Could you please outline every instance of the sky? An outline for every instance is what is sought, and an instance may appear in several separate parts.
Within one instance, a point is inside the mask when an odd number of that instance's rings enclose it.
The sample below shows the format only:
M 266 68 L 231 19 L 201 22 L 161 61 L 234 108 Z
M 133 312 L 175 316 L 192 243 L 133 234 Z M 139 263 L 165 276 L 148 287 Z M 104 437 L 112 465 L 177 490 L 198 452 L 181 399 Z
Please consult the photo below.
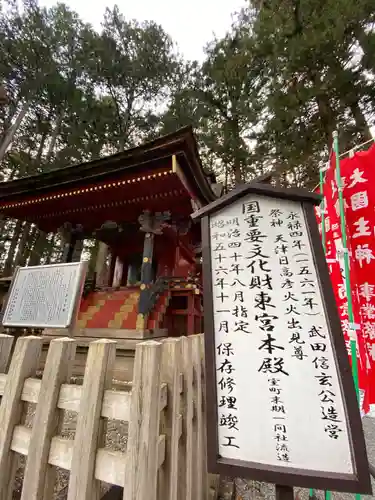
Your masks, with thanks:
M 246 4 L 246 0 L 190 0 L 184 4 L 175 0 L 127 0 L 123 1 L 101 0 L 62 0 L 80 15 L 83 21 L 91 23 L 98 31 L 106 7 L 111 8 L 117 3 L 121 11 L 127 19 L 152 20 L 162 25 L 165 30 L 177 44 L 179 51 L 188 59 L 197 59 L 202 62 L 204 56 L 204 46 L 216 36 L 221 38 L 230 27 L 233 14 Z M 40 0 L 40 5 L 49 6 L 56 4 L 58 0 Z

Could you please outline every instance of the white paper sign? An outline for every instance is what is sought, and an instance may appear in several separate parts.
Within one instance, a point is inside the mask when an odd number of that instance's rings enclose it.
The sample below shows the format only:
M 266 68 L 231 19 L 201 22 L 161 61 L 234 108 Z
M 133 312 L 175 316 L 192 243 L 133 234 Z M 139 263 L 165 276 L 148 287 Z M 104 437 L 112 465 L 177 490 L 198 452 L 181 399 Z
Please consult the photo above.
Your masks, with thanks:
M 8 300 L 3 318 L 3 325 L 10 327 L 57 328 L 66 328 L 71 324 L 78 300 L 80 300 L 80 293 L 85 275 L 86 262 L 75 262 L 73 263 L 39 266 L 34 266 L 19 268 L 13 279 Z
M 339 473 L 354 473 L 341 389 L 308 233 L 301 204 L 297 202 L 249 194 L 210 217 L 211 246 L 218 410 L 218 430 L 219 452 L 222 458 L 235 459 L 264 464 Z

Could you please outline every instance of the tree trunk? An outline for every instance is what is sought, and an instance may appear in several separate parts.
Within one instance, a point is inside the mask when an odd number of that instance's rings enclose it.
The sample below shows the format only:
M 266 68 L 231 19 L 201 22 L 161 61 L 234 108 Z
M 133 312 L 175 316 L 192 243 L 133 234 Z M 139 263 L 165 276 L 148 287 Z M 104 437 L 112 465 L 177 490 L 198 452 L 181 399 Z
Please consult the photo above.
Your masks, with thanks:
M 38 234 L 36 242 L 33 249 L 32 249 L 28 265 L 31 266 L 39 265 L 45 249 L 45 247 L 47 236 L 43 231 L 39 230 L 38 229 Z
M 25 265 L 28 265 L 28 261 L 30 257 L 32 249 L 34 248 L 36 241 L 37 231 L 37 227 L 35 224 L 32 229 L 26 244 L 24 255 L 24 259 Z
M 316 102 L 318 107 L 319 117 L 323 134 L 325 138 L 328 150 L 329 152 L 332 147 L 332 134 L 335 129 L 335 122 L 336 118 L 334 113 L 332 109 L 329 97 L 325 91 L 322 87 L 320 79 L 317 72 L 314 70 L 309 69 L 307 72 L 308 79 L 310 80 L 316 90 L 315 95 Z
M 224 168 L 225 170 L 225 174 L 224 189 L 224 193 L 227 194 L 228 192 L 228 179 L 229 169 L 227 164 L 226 163 Z
M 13 139 L 15 134 L 20 126 L 22 121 L 24 118 L 30 106 L 30 101 L 25 102 L 17 116 L 14 122 L 10 127 L 7 132 L 0 147 L 0 161 L 2 161 L 5 155 L 7 150 Z
M 357 128 L 363 138 L 364 141 L 371 139 L 372 137 L 369 126 L 363 113 L 361 109 L 360 110 L 359 102 L 355 100 L 349 106 Z
M 7 277 L 12 275 L 13 270 L 13 266 L 15 255 L 16 250 L 21 234 L 23 222 L 17 219 L 13 232 L 13 236 L 8 252 L 3 272 L 3 276 Z
M 317 93 L 315 97 L 318 107 L 321 126 L 325 137 L 328 150 L 331 150 L 332 144 L 332 134 L 335 129 L 335 123 L 334 114 L 331 107 L 328 96 L 321 94 Z
M 45 262 L 46 265 L 50 264 L 55 248 L 54 249 L 55 245 L 56 234 L 52 234 L 49 241 L 48 242 L 48 247 Z
M 240 163 L 236 157 L 235 159 L 234 166 L 234 170 L 235 184 L 237 185 L 242 183 L 242 176 L 241 167 Z
M 338 84 L 337 85 L 340 91 L 340 95 L 339 97 L 341 101 L 350 111 L 355 121 L 357 130 L 365 141 L 372 138 L 369 127 L 365 117 L 359 105 L 360 97 L 353 74 L 342 66 L 342 62 L 335 58 L 332 67 L 336 75 Z M 343 82 L 341 87 L 339 82 Z
M 358 26 L 355 32 L 356 37 L 362 50 L 364 54 L 362 59 L 362 63 L 365 69 L 370 70 L 368 71 L 375 72 L 375 53 L 373 47 L 373 42 L 374 34 L 373 32 L 368 33 L 367 34 L 362 26 Z
M 27 222 L 24 226 L 22 232 L 21 238 L 20 239 L 14 264 L 15 267 L 20 266 L 24 266 L 26 261 L 25 251 L 27 242 L 30 235 L 31 223 Z
M 228 142 L 232 144 L 233 160 L 233 168 L 235 183 L 237 185 L 243 182 L 242 168 L 241 155 L 241 140 L 238 120 L 235 116 L 234 118 L 230 120 L 230 125 L 229 129 L 232 136 Z
M 0 241 L 0 253 L 3 251 L 4 241 L 5 225 L 6 227 L 7 220 L 4 215 L 5 214 L 0 213 L 0 236 L 1 234 Z
M 49 162 L 52 156 L 61 127 L 63 117 L 63 113 L 61 110 L 58 115 L 55 122 L 55 126 L 52 133 L 50 142 L 48 150 L 46 155 L 45 162 Z
M 40 259 L 45 249 L 41 246 L 46 243 L 46 235 L 40 231 L 33 249 L 33 240 L 30 241 L 28 255 L 26 255 L 26 248 L 30 235 L 31 223 L 27 223 L 24 227 L 15 260 L 15 266 L 20 265 L 24 265 L 30 255 L 30 260 L 29 265 L 37 265 L 40 261 Z M 56 122 L 56 126 L 52 134 L 51 139 L 47 153 L 46 160 L 48 161 L 52 154 L 56 142 L 60 127 L 61 121 L 60 115 Z M 40 165 L 46 140 L 47 141 L 48 133 L 43 134 L 35 161 L 36 165 Z M 35 236 L 36 228 L 33 232 L 33 236 Z

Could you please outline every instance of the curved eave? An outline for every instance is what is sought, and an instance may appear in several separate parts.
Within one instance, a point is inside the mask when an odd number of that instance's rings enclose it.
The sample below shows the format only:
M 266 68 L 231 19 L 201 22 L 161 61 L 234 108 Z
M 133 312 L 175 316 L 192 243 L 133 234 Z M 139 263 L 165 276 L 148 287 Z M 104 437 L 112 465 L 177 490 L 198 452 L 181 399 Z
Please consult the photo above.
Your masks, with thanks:
M 172 168 L 164 169 L 143 175 L 129 176 L 123 173 L 117 174 L 117 180 L 98 182 L 92 184 L 86 183 L 84 187 L 67 190 L 60 189 L 58 193 L 50 192 L 28 198 L 24 197 L 21 201 L 0 202 L 0 211 L 6 216 L 34 223 L 42 230 L 46 232 L 54 232 L 65 222 L 69 221 L 73 224 L 82 224 L 86 230 L 94 230 L 104 222 L 110 220 L 117 222 L 131 222 L 137 219 L 142 210 L 149 210 L 153 212 L 161 212 L 171 210 L 175 216 L 189 217 L 193 209 L 189 192 L 181 181 L 181 177 L 174 172 Z
M 7 203 L 18 200 L 64 189 L 72 189 L 81 187 L 86 184 L 100 182 L 118 175 L 125 174 L 129 175 L 149 172 L 172 160 L 173 156 L 177 156 L 183 172 L 188 180 L 190 189 L 203 206 L 216 199 L 216 196 L 212 190 L 203 170 L 200 160 L 194 135 L 191 127 L 185 127 L 171 134 L 162 137 L 138 147 L 101 159 L 52 171 L 42 174 L 28 177 L 0 184 L 0 200 Z

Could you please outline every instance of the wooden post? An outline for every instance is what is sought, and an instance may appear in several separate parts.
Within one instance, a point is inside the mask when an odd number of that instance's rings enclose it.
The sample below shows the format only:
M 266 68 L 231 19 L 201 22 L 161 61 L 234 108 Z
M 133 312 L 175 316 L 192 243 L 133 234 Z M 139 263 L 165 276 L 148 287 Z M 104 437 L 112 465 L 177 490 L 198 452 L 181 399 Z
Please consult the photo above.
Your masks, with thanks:
M 145 234 L 144 243 L 142 264 L 141 271 L 141 283 L 147 287 L 152 281 L 152 261 L 153 257 L 154 237 L 154 233 L 147 232 Z
M 152 281 L 152 260 L 154 240 L 154 234 L 146 231 L 144 241 L 143 255 L 141 269 L 141 283 L 140 288 L 141 290 L 138 307 L 139 312 L 136 325 L 137 329 L 142 330 L 146 329 L 146 316 L 144 312 L 147 308 L 147 304 L 149 296 L 147 292 L 150 285 Z
M 187 335 L 192 335 L 197 332 L 194 331 L 195 327 L 195 296 L 193 292 L 193 290 L 189 290 L 188 296 L 187 298 L 188 302 L 187 319 Z
M 160 397 L 161 393 L 160 380 L 162 345 L 154 341 L 147 341 L 136 346 L 129 426 L 127 449 L 127 459 L 125 467 L 125 475 L 123 500 L 157 500 L 157 475 L 159 463 L 158 456 L 160 412 Z
M 276 500 L 294 500 L 294 496 L 293 487 L 281 485 L 276 484 L 275 488 L 276 490 Z
M 203 421 L 202 378 L 202 363 L 201 340 L 199 335 L 191 335 L 193 366 L 193 376 L 195 396 L 196 414 L 196 451 L 195 472 L 194 476 L 197 486 L 195 498 L 197 500 L 203 500 L 206 495 L 207 484 L 206 477 L 205 462 L 203 458 L 205 449 L 204 442 L 204 430 L 205 422 Z
M 207 443 L 206 420 L 206 410 L 207 412 L 206 400 L 205 385 L 206 387 L 205 375 L 204 352 L 204 339 L 202 334 L 197 335 L 199 339 L 200 353 L 201 357 L 202 391 L 202 419 L 203 423 L 202 428 L 203 428 L 202 435 L 202 468 L 204 476 L 203 479 L 203 488 L 205 488 L 204 495 L 205 498 L 218 488 L 219 476 L 208 474 L 207 465 Z
M 181 337 L 182 347 L 182 367 L 184 378 L 182 401 L 183 423 L 183 430 L 181 448 L 181 454 L 182 458 L 179 462 L 179 478 L 180 482 L 178 492 L 178 498 L 184 500 L 194 500 L 193 487 L 195 480 L 193 473 L 194 469 L 194 457 L 195 443 L 193 437 L 194 400 L 193 397 L 193 377 L 192 354 L 192 343 L 190 338 Z
M 48 463 L 48 455 L 50 450 L 51 440 L 57 430 L 56 407 L 62 383 L 69 383 L 72 363 L 74 359 L 76 347 L 74 341 L 66 338 L 51 340 L 43 375 L 39 396 L 32 428 L 27 460 L 25 470 L 21 500 L 42 500 L 46 478 L 49 494 L 53 493 L 55 471 Z
M 15 462 L 15 453 L 11 451 L 10 447 L 15 426 L 20 422 L 22 406 L 21 395 L 25 379 L 35 375 L 38 366 L 42 343 L 41 338 L 33 336 L 19 338 L 17 341 L 6 380 L 3 397 L 0 408 L 0 500 L 6 500 L 11 492 L 13 487 L 14 477 L 16 471 Z
M 14 338 L 12 335 L 0 334 L 0 373 L 4 373 L 7 370 L 12 348 Z
M 77 225 L 74 230 L 73 236 L 72 247 L 71 262 L 78 262 L 81 260 L 81 256 L 83 249 L 84 243 L 83 232 L 83 228 L 81 225 Z
M 100 419 L 104 394 L 104 390 L 110 388 L 112 384 L 112 371 L 116 354 L 116 341 L 104 339 L 90 343 L 87 359 L 78 418 L 73 450 L 71 469 L 74 473 L 70 477 L 67 500 L 90 500 L 99 498 L 99 484 L 94 477 L 94 471 L 98 442 L 100 437 Z
M 162 355 L 161 382 L 167 384 L 167 405 L 161 417 L 161 433 L 166 436 L 166 458 L 159 472 L 159 478 L 158 483 L 159 489 L 158 498 L 168 500 L 177 500 L 177 492 L 179 476 L 179 446 L 182 429 L 182 419 L 180 413 L 180 371 L 182 370 L 181 361 L 181 340 L 177 338 L 170 338 L 162 342 Z
M 121 259 L 117 256 L 116 259 L 113 279 L 112 286 L 116 288 L 121 286 L 122 279 L 123 273 L 123 263 Z
M 152 281 L 152 261 L 154 241 L 154 236 L 162 234 L 163 225 L 170 217 L 170 212 L 160 213 L 155 213 L 153 216 L 150 211 L 145 210 L 138 220 L 140 224 L 140 230 L 145 233 L 144 245 L 141 272 L 141 290 L 138 307 L 139 313 L 137 319 L 136 328 L 143 331 L 146 327 L 147 319 L 148 302 L 149 298 L 148 289 Z
M 108 277 L 106 261 L 108 256 L 109 246 L 105 243 L 100 241 L 99 246 L 95 268 L 96 280 L 98 286 L 105 286 L 109 284 L 105 281 Z
M 109 258 L 108 272 L 106 280 L 106 286 L 111 286 L 113 281 L 115 268 L 116 260 L 116 256 L 114 252 L 114 250 L 109 248 L 108 250 Z

